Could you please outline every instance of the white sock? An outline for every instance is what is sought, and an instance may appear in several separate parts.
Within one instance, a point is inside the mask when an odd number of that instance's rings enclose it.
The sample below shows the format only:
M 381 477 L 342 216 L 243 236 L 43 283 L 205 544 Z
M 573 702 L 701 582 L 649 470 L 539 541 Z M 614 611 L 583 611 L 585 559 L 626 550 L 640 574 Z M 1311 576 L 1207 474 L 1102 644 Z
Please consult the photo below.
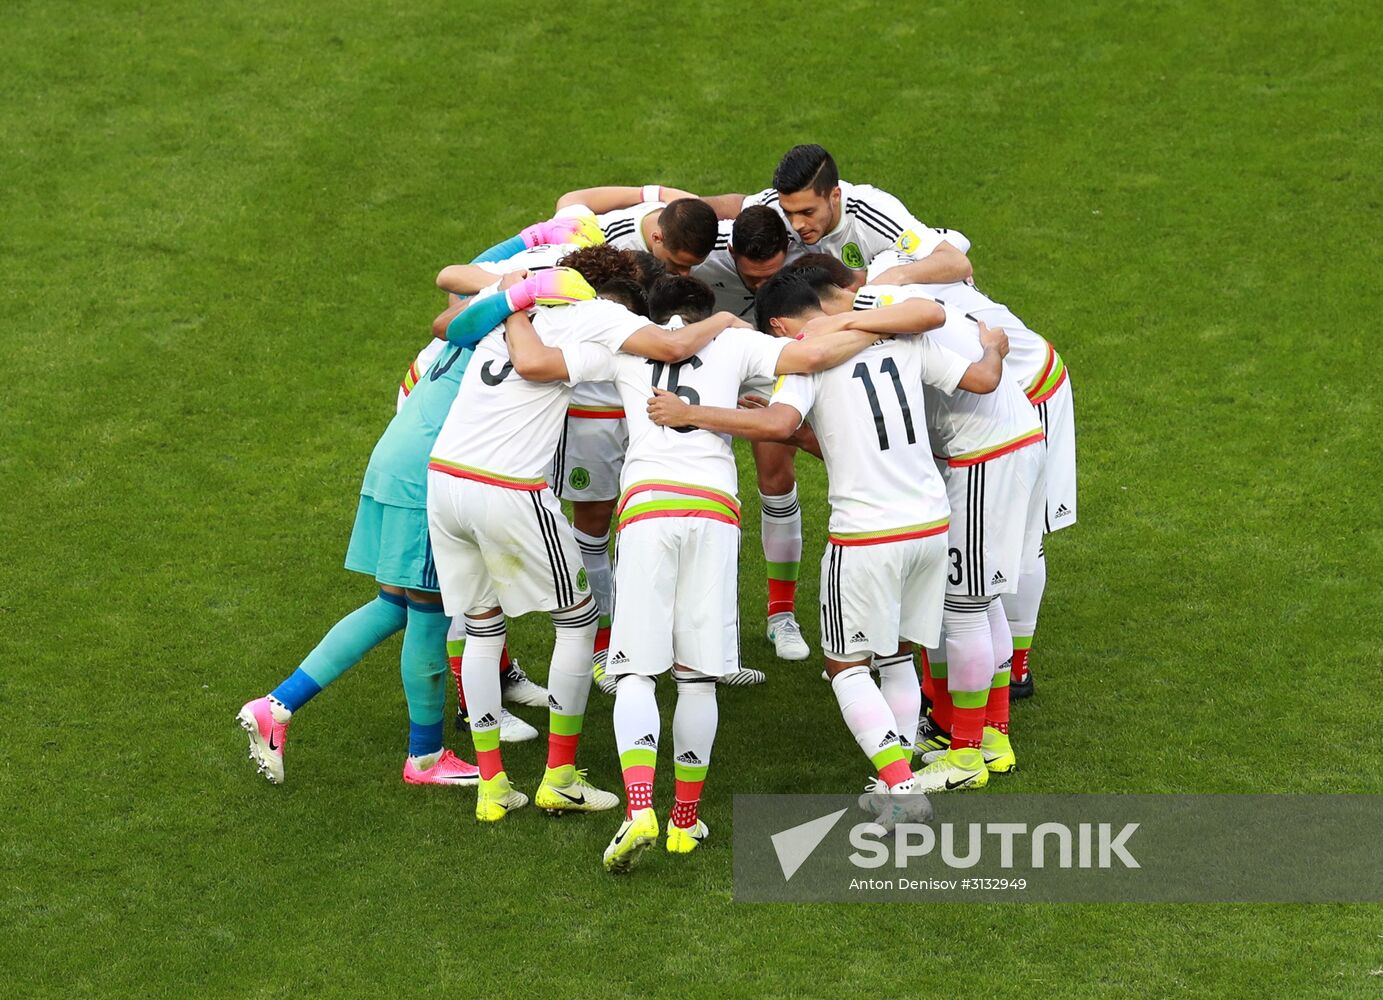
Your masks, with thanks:
M 1047 576 L 1044 555 L 1037 560 L 1033 569 L 1020 575 L 1016 593 L 1000 595 L 1012 636 L 1030 638 L 1035 635 L 1041 603 L 1045 589 Z
M 717 685 L 714 678 L 698 673 L 674 671 L 677 697 L 673 720 L 674 762 L 678 769 L 685 768 L 705 768 L 709 766 L 712 749 L 718 725 Z
M 910 754 L 914 749 L 912 741 L 917 731 L 921 710 L 921 697 L 920 682 L 911 652 L 884 657 L 875 657 L 875 664 L 879 674 L 879 688 L 895 720 L 900 741 L 905 751 Z
M 610 532 L 600 536 L 589 535 L 576 527 L 574 534 L 579 547 L 583 565 L 586 570 L 589 584 L 600 614 L 607 617 L 612 614 L 613 602 L 613 584 L 611 564 L 609 553 Z
M 952 692 L 976 692 L 989 690 L 995 673 L 994 646 L 991 636 L 987 607 L 994 599 L 946 596 L 943 613 L 948 684 L 948 690 Z
M 498 666 L 506 639 L 507 624 L 503 614 L 487 619 L 465 618 L 466 644 L 462 667 L 462 681 L 472 733 L 485 731 L 499 728 L 501 715 L 501 686 Z
M 660 719 L 656 696 L 656 687 L 654 677 L 636 674 L 625 674 L 618 678 L 613 715 L 613 723 L 617 749 L 621 754 L 637 747 L 656 751 L 660 732 Z
M 987 612 L 996 673 L 1010 669 L 1013 652 L 1013 636 L 1000 599 L 990 602 Z
M 881 754 L 901 746 L 895 719 L 883 695 L 874 683 L 867 666 L 860 665 L 847 668 L 833 677 L 831 683 L 844 720 L 862 751 L 876 768 L 880 769 L 879 758 Z M 906 778 L 912 779 L 909 770 Z
M 597 606 L 592 600 L 577 607 L 554 612 L 550 615 L 556 630 L 548 681 L 550 714 L 566 716 L 584 716 L 587 704 L 592 677 L 592 652 L 599 614 Z
M 796 484 L 785 494 L 773 496 L 760 493 L 761 513 L 761 542 L 769 580 L 797 581 L 802 553 L 802 520 Z M 773 584 L 770 588 L 769 614 L 770 620 L 780 615 L 792 614 L 792 610 L 774 602 Z M 780 584 L 779 586 L 795 586 L 795 584 Z

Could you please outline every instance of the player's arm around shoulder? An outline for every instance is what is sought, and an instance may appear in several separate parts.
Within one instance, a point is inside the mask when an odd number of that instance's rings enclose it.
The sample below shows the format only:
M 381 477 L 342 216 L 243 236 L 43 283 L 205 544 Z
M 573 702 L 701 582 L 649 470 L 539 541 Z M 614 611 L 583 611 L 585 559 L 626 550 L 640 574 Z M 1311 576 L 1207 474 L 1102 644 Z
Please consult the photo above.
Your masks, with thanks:
M 556 211 L 560 213 L 566 209 L 583 206 L 598 215 L 633 207 L 645 202 L 668 202 L 683 198 L 697 198 L 695 194 L 680 189 L 652 184 L 640 186 L 602 186 L 571 191 L 562 195 L 556 202 Z
M 504 320 L 506 342 L 510 360 L 516 373 L 527 381 L 536 382 L 566 381 L 570 376 L 566 357 L 562 350 L 547 345 L 542 342 L 526 313 L 513 313 Z
M 653 387 L 653 396 L 648 400 L 647 411 L 649 419 L 658 426 L 695 427 L 751 440 L 784 442 L 790 440 L 802 422 L 802 414 L 792 406 L 776 403 L 763 408 L 741 409 L 692 405 L 673 393 Z
M 990 328 L 983 321 L 978 321 L 979 339 L 984 352 L 981 360 L 970 364 L 957 384 L 958 388 L 979 395 L 992 393 L 1000 385 L 1003 369 L 1003 358 L 1008 354 L 1009 344 L 1005 331 L 1000 328 Z
M 882 272 L 877 278 L 881 283 L 900 284 L 927 283 L 946 283 L 965 280 L 973 276 L 973 267 L 967 255 L 947 241 L 943 240 L 923 258 L 900 263 Z
M 673 363 L 684 361 L 697 353 L 721 333 L 730 327 L 748 327 L 747 323 L 729 311 L 723 311 L 674 331 L 670 331 L 653 324 L 646 325 L 637 330 L 621 345 L 620 350 L 652 360 Z
M 945 310 L 935 301 L 924 299 L 910 299 L 872 309 L 819 317 L 808 322 L 802 329 L 802 338 L 789 345 L 780 356 L 777 370 L 779 374 L 821 371 L 841 364 L 880 338 L 903 334 L 924 333 L 945 323 Z
M 872 331 L 882 335 L 924 333 L 942 326 L 946 320 L 945 308 L 933 299 L 924 296 L 898 297 L 888 294 L 888 289 L 871 282 L 857 293 L 854 311 L 835 317 L 847 321 L 845 328 Z M 900 295 L 905 291 L 897 288 Z

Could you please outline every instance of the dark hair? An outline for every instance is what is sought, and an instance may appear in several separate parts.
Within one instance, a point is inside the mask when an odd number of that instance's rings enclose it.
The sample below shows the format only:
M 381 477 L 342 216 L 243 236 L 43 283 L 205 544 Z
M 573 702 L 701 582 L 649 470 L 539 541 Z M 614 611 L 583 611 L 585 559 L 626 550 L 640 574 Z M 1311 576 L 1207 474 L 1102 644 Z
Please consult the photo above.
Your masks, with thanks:
M 687 323 L 697 322 L 710 316 L 715 310 L 715 294 L 708 285 L 698 279 L 687 276 L 668 274 L 658 279 L 649 291 L 649 315 L 654 323 L 664 324 L 674 315 L 680 316 Z
M 715 211 L 703 200 L 691 198 L 684 198 L 671 201 L 661 212 L 658 223 L 665 244 L 672 253 L 687 252 L 704 260 L 714 248 L 718 233 L 718 221 Z
M 853 285 L 856 279 L 856 272 L 832 255 L 821 253 L 809 253 L 797 257 L 785 266 L 784 270 L 790 273 L 806 273 L 815 272 L 824 277 L 825 282 L 838 288 L 847 289 Z M 821 277 L 814 276 L 809 279 L 813 286 L 819 290 L 823 287 Z
M 760 331 L 767 333 L 771 332 L 770 319 L 799 316 L 806 311 L 821 308 L 820 298 L 811 285 L 799 274 L 783 270 L 768 281 L 756 292 L 756 323 Z
M 560 259 L 559 266 L 572 268 L 578 271 L 592 287 L 598 289 L 614 278 L 636 279 L 636 266 L 629 253 L 605 244 L 575 250 Z
M 616 277 L 602 284 L 597 290 L 598 297 L 610 300 L 618 303 L 637 315 L 647 318 L 649 314 L 647 295 L 642 285 L 631 278 Z
M 774 173 L 773 186 L 780 194 L 790 194 L 804 190 L 809 187 L 818 195 L 827 197 L 839 183 L 839 173 L 833 157 L 819 144 L 795 145 L 781 159 Z
M 658 278 L 667 272 L 666 266 L 657 257 L 646 251 L 627 251 L 634 261 L 638 272 L 635 280 L 647 291 Z
M 756 262 L 765 262 L 786 251 L 789 245 L 789 236 L 787 228 L 776 211 L 766 206 L 755 205 L 744 209 L 735 219 L 730 239 L 730 245 L 736 254 Z

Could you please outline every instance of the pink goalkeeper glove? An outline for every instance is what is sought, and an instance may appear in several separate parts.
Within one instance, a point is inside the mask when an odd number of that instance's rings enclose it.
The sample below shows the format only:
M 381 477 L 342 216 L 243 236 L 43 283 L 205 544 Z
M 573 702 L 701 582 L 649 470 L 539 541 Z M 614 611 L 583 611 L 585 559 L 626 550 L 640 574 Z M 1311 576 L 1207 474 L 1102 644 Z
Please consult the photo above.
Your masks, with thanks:
M 596 246 L 605 242 L 604 236 L 593 214 L 584 214 L 572 216 L 555 218 L 529 226 L 520 232 L 526 246 L 530 248 L 541 245 L 571 244 L 580 247 Z
M 510 287 L 505 293 L 513 312 L 525 311 L 537 305 L 562 305 L 594 299 L 597 295 L 581 274 L 573 269 L 560 267 L 538 272 Z

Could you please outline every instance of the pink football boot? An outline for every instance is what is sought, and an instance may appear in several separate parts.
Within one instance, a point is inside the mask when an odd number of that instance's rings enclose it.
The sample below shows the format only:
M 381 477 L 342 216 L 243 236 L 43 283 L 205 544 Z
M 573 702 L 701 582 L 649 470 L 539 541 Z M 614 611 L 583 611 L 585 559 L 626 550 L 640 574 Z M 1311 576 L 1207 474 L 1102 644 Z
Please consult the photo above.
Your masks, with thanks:
M 407 759 L 403 769 L 403 780 L 408 784 L 468 786 L 475 785 L 479 782 L 479 769 L 474 765 L 465 761 L 448 749 L 444 749 L 439 759 L 432 767 L 425 769 L 418 768 L 411 757 Z
M 258 771 L 274 784 L 281 784 L 284 780 L 283 751 L 289 719 L 281 723 L 275 721 L 270 700 L 267 696 L 246 703 L 240 711 L 236 720 L 249 736 L 249 758 L 256 763 Z

